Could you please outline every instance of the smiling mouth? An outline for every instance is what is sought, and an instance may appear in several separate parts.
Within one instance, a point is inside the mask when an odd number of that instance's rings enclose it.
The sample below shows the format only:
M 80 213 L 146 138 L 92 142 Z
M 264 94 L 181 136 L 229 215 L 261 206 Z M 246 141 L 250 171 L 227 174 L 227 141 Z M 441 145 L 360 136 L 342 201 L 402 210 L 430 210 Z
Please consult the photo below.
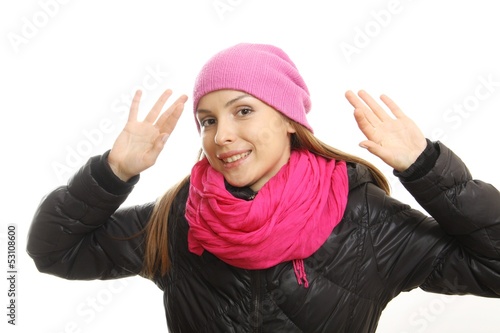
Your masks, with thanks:
M 252 151 L 249 151 L 244 153 L 233 155 L 231 156 L 223 159 L 221 160 L 225 163 L 232 163 L 244 158 L 248 156 L 251 152 Z

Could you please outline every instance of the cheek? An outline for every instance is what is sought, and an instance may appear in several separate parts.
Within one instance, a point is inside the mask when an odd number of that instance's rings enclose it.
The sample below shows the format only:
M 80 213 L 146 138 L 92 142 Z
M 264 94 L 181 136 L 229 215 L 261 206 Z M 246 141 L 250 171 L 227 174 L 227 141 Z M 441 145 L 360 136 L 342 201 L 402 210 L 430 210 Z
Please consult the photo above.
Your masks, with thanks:
M 202 140 L 201 145 L 203 154 L 208 161 L 210 165 L 216 169 L 217 169 L 219 160 L 218 159 L 215 155 L 215 146 L 213 143 L 212 145 L 210 140 Z
M 203 150 L 205 150 L 209 149 L 209 148 L 213 142 L 213 136 L 209 135 L 209 133 L 206 133 L 202 132 L 202 133 L 200 136 L 201 145 Z
M 262 145 L 275 145 L 279 143 L 283 140 L 287 140 L 288 137 L 286 129 L 281 119 L 276 119 L 271 121 L 270 121 L 266 127 L 260 127 L 255 130 L 255 134 L 256 142 Z
M 274 135 L 273 131 L 269 128 L 267 127 L 263 127 L 265 128 L 260 128 L 256 133 L 254 137 L 256 138 L 256 143 L 260 145 L 269 145 L 272 141 Z

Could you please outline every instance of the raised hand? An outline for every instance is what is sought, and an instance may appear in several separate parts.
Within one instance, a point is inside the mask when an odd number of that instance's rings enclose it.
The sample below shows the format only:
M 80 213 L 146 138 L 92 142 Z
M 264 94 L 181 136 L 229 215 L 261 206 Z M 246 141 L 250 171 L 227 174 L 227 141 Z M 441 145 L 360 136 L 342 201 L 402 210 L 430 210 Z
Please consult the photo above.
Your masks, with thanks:
M 397 171 L 403 171 L 413 164 L 426 147 L 426 139 L 420 130 L 412 120 L 406 116 L 396 104 L 386 95 L 382 95 L 380 98 L 396 118 L 391 117 L 369 94 L 362 90 L 358 92 L 358 96 L 351 91 L 347 91 L 345 95 L 350 104 L 355 108 L 354 112 L 354 116 L 359 128 L 363 132 L 367 139 L 361 142 L 360 146 L 367 149 Z
M 172 90 L 166 90 L 159 98 L 151 110 L 142 122 L 137 120 L 140 100 L 142 93 L 139 89 L 135 94 L 132 102 L 127 122 L 124 128 L 115 141 L 108 157 L 108 162 L 115 175 L 124 181 L 126 181 L 150 167 L 155 163 L 167 140 L 174 129 L 183 110 L 185 102 L 187 101 L 187 96 L 183 95 L 176 100 L 166 111 L 162 112 L 162 109 L 169 98 L 172 94 Z

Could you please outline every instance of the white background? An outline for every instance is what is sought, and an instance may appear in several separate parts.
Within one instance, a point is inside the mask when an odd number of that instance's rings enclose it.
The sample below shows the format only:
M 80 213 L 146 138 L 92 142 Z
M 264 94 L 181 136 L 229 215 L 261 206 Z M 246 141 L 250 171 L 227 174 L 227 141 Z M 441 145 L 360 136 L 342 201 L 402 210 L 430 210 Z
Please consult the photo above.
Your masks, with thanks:
M 25 252 L 27 232 L 37 205 L 44 194 L 61 184 L 90 156 L 100 154 L 110 148 L 124 121 L 129 99 L 137 87 L 146 88 L 141 111 L 146 112 L 164 88 L 173 88 L 175 95 L 191 93 L 194 76 L 208 57 L 223 48 L 239 42 L 272 43 L 284 49 L 295 62 L 310 88 L 314 108 L 309 119 L 318 136 L 334 146 L 369 159 L 391 175 L 391 171 L 357 146 L 362 137 L 352 117 L 352 109 L 344 97 L 344 91 L 364 89 L 375 96 L 385 93 L 392 97 L 420 126 L 428 138 L 442 140 L 464 159 L 475 177 L 500 186 L 497 162 L 500 101 L 500 48 L 497 43 L 500 24 L 496 2 L 486 0 L 460 1 L 401 0 L 327 1 L 203 0 L 85 1 L 27 0 L 16 2 L 2 2 L 0 10 L 1 34 L 1 173 L 3 180 L 0 265 L 7 271 L 6 236 L 8 222 L 17 224 L 18 268 L 17 326 L 7 325 L 7 280 L 0 283 L 1 331 L 16 332 L 131 332 L 135 331 L 166 332 L 166 326 L 161 292 L 152 282 L 139 278 L 102 282 L 68 281 L 39 273 Z M 415 290 L 398 296 L 383 312 L 378 332 L 500 332 L 500 300 L 471 297 L 446 297 Z M 199 146 L 189 102 L 186 111 L 155 167 L 145 172 L 126 205 L 152 201 L 190 170 Z M 394 196 L 416 207 L 413 201 L 391 176 Z

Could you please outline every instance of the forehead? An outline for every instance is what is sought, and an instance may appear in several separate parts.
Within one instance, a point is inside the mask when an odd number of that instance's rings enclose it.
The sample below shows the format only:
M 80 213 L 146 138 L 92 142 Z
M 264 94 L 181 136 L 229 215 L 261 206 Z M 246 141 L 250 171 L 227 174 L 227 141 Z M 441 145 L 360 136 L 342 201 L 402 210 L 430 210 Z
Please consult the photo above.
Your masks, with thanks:
M 208 109 L 212 107 L 228 107 L 237 102 L 244 99 L 247 100 L 259 101 L 255 97 L 245 92 L 236 90 L 218 90 L 209 93 L 205 95 L 200 99 L 198 103 L 196 112 L 201 112 Z

